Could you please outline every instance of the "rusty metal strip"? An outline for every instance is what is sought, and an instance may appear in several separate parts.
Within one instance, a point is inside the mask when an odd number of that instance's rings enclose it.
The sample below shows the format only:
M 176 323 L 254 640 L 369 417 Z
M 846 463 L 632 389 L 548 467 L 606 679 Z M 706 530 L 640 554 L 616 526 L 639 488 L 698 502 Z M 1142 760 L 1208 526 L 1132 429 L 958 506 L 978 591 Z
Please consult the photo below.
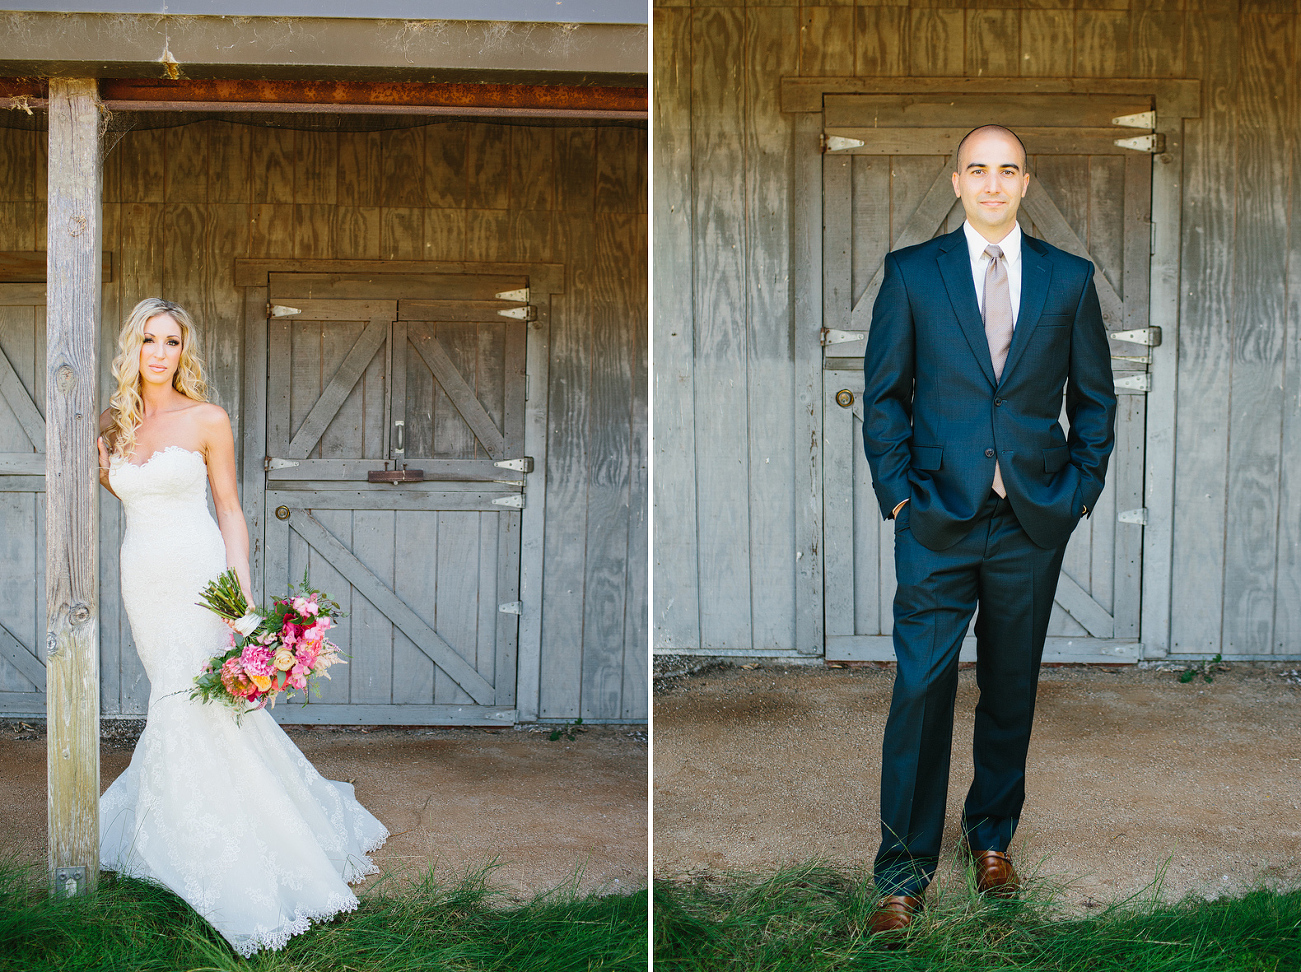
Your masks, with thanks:
M 100 80 L 101 100 L 112 108 L 141 110 L 259 110 L 400 113 L 470 113 L 564 115 L 612 114 L 622 117 L 637 113 L 644 117 L 649 107 L 647 88 L 564 85 L 521 85 L 499 84 L 218 79 L 203 80 L 107 79 Z

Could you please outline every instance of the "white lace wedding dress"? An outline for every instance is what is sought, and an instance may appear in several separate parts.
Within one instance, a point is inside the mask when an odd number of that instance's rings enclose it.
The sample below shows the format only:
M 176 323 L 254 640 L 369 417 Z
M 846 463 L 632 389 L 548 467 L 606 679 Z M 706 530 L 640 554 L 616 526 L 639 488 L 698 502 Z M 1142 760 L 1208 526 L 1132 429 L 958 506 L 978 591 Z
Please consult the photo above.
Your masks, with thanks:
M 197 604 L 201 590 L 227 568 L 223 539 L 206 505 L 206 466 L 202 454 L 170 446 L 139 466 L 117 459 L 110 465 L 109 480 L 126 510 L 126 530 L 121 549 L 121 590 L 135 642 L 151 685 L 147 723 L 127 769 L 100 798 L 102 867 L 159 882 L 181 896 L 245 957 L 261 949 L 278 949 L 317 920 L 355 909 L 358 900 L 348 886 L 378 869 L 365 855 L 383 844 L 389 831 L 355 799 L 351 784 L 324 780 L 265 710 L 246 713 L 238 724 L 230 707 L 191 701 L 188 693 L 207 659 L 228 649 L 230 632 L 215 614 Z

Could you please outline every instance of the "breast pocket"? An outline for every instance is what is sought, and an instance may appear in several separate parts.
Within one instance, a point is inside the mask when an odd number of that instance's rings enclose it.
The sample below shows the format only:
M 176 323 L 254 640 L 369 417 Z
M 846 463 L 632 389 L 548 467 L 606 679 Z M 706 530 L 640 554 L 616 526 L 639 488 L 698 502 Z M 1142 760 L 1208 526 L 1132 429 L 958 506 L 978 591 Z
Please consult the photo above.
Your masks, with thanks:
M 1037 327 L 1042 328 L 1054 328 L 1069 327 L 1073 321 L 1072 315 L 1044 315 L 1040 317 Z

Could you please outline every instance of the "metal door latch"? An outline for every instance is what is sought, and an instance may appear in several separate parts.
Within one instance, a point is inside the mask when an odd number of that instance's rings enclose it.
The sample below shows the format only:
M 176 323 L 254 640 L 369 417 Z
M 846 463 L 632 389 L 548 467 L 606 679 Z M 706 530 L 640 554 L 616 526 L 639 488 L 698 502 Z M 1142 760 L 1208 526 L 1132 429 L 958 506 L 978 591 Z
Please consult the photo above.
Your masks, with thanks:
M 372 483 L 386 483 L 391 484 L 424 481 L 424 471 L 420 469 L 413 469 L 405 468 L 398 470 L 372 470 L 367 472 L 367 482 Z
M 1117 513 L 1117 521 L 1123 523 L 1137 524 L 1146 526 L 1148 521 L 1148 512 L 1146 508 L 1140 508 Z
M 510 614 L 518 616 L 522 615 L 522 601 L 516 601 L 499 604 L 499 613 Z

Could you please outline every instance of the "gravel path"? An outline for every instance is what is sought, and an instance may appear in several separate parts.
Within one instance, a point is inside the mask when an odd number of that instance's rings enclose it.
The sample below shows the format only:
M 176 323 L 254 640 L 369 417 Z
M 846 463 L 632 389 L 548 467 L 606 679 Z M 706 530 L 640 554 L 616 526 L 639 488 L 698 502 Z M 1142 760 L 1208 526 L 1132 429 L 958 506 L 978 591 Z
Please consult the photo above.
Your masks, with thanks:
M 1028 772 L 1027 803 L 1012 851 L 1020 869 L 1063 891 L 1062 904 L 1090 906 L 1145 891 L 1164 868 L 1163 896 L 1239 894 L 1257 885 L 1294 886 L 1301 882 L 1301 682 L 1294 665 L 1256 666 L 1241 664 L 1185 684 L 1170 670 L 1058 668 L 1043 670 Z M 734 870 L 765 873 L 781 865 L 816 858 L 847 867 L 869 867 L 879 841 L 878 794 L 881 738 L 894 674 L 888 667 L 828 668 L 712 667 L 691 675 L 678 661 L 679 675 L 656 679 L 654 869 L 657 878 Z M 971 774 L 971 722 L 977 695 L 973 670 L 960 673 L 947 830 L 939 880 L 956 879 L 952 858 L 960 809 Z
M 433 866 L 448 879 L 496 862 L 488 883 L 525 897 L 576 879 L 581 889 L 615 891 L 644 887 L 647 882 L 647 741 L 640 727 L 591 726 L 571 740 L 551 741 L 547 730 L 289 728 L 290 735 L 326 778 L 353 781 L 359 798 L 393 833 L 374 859 L 386 870 L 417 877 Z M 42 725 L 0 722 L 0 853 L 40 863 L 46 856 L 46 744 Z M 101 750 L 101 784 L 104 789 L 126 767 L 142 724 L 106 724 Z

